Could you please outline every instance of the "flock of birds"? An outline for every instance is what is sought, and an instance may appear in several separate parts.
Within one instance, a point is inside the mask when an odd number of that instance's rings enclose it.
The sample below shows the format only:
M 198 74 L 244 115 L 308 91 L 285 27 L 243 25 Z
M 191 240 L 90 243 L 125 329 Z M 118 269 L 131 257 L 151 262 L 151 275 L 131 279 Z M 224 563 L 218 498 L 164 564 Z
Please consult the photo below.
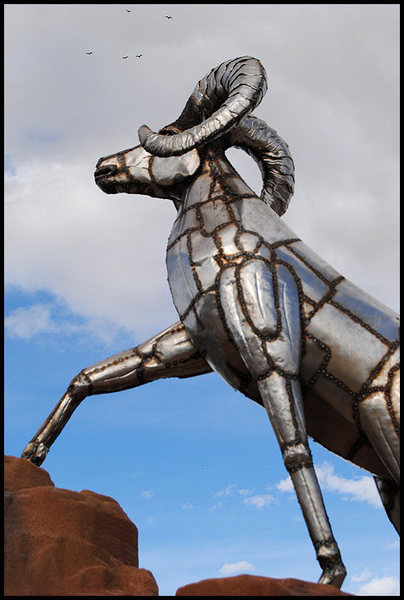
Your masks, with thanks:
M 85 53 L 88 55 L 92 55 L 95 53 L 92 51 L 90 51 Z M 165 18 L 167 19 L 171 19 L 174 17 L 167 15 L 165 15 Z M 144 55 L 142 54 L 141 54 L 134 55 L 138 58 L 140 58 Z M 127 59 L 129 58 L 128 54 L 127 56 L 122 56 L 122 59 Z M 132 11 L 128 9 L 125 9 L 127 13 L 131 13 Z

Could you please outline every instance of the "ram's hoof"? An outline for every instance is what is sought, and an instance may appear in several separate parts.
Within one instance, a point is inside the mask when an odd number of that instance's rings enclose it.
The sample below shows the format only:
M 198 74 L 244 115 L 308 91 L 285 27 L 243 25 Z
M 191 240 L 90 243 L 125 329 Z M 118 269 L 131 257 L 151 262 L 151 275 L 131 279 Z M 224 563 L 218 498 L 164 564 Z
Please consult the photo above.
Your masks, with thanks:
M 23 451 L 21 457 L 26 459 L 38 466 L 42 464 L 46 457 L 49 449 L 45 445 L 44 443 L 40 442 L 29 442 Z
M 346 576 L 346 570 L 342 562 L 336 564 L 331 567 L 324 569 L 322 574 L 318 582 L 318 583 L 334 585 L 335 587 L 340 588 Z

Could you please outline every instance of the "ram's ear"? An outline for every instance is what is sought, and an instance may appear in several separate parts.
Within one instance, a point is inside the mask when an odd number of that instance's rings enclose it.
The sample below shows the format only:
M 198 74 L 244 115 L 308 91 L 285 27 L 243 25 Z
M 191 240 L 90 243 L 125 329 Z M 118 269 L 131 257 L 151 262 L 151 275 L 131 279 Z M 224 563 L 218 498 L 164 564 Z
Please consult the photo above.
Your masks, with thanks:
M 153 179 L 159 186 L 167 186 L 180 183 L 185 179 L 194 175 L 200 165 L 200 157 L 197 150 L 193 150 L 180 156 L 176 156 L 164 158 L 158 157 L 153 157 L 151 161 L 151 170 Z

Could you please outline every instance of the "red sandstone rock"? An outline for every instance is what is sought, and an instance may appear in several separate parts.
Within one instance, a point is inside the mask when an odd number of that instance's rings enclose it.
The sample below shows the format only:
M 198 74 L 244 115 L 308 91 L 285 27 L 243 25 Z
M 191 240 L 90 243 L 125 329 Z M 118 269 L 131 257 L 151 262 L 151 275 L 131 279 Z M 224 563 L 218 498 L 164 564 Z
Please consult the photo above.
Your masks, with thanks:
M 207 579 L 196 583 L 192 583 L 179 588 L 176 593 L 176 596 L 333 596 L 352 595 L 341 591 L 336 586 L 308 582 L 292 578 L 284 579 L 279 579 L 250 575 L 240 575 L 234 577 L 211 579 Z
M 153 575 L 147 570 L 138 568 L 138 540 L 137 529 L 114 499 L 85 490 L 77 492 L 56 488 L 45 470 L 34 465 L 25 459 L 6 456 L 5 461 L 5 543 L 4 592 L 6 596 L 96 595 L 101 596 L 158 596 L 158 588 Z
M 47 472 L 24 459 L 5 456 L 5 583 L 4 592 L 6 596 L 158 596 L 158 588 L 153 575 L 147 570 L 138 568 L 138 539 L 136 526 L 132 523 L 116 501 L 109 497 L 85 490 L 77 492 L 56 488 Z M 278 579 L 249 575 L 241 575 L 233 577 L 209 579 L 183 586 L 177 590 L 176 596 L 327 596 L 350 595 L 333 586 L 307 582 L 296 579 Z

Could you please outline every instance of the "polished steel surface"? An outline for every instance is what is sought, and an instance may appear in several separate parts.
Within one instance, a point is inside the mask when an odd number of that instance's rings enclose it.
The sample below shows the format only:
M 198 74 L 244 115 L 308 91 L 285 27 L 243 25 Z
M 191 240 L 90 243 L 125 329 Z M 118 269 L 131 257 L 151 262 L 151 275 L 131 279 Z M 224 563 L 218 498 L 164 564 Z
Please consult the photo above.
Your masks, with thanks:
M 308 442 L 309 435 L 331 451 L 372 472 L 388 516 L 398 531 L 399 463 L 399 319 L 396 314 L 343 277 L 302 242 L 280 217 L 286 210 L 294 189 L 294 165 L 286 142 L 263 121 L 251 115 L 266 91 L 266 72 L 257 59 L 244 57 L 224 62 L 199 82 L 179 118 L 156 134 L 144 126 L 139 130 L 141 145 L 98 160 L 95 175 L 96 184 L 107 193 L 136 193 L 172 199 L 178 211 L 167 245 L 167 266 L 170 289 L 181 321 L 140 346 L 117 355 L 84 370 L 73 379 L 65 395 L 25 449 L 22 456 L 41 465 L 48 450 L 79 403 L 88 395 L 128 389 L 164 377 L 188 377 L 215 370 L 232 386 L 265 407 L 281 449 L 284 464 L 291 477 L 322 572 L 320 582 L 341 586 L 346 573 L 325 509 Z M 259 198 L 240 177 L 224 155 L 229 146 L 238 146 L 250 154 L 260 166 L 264 188 Z

